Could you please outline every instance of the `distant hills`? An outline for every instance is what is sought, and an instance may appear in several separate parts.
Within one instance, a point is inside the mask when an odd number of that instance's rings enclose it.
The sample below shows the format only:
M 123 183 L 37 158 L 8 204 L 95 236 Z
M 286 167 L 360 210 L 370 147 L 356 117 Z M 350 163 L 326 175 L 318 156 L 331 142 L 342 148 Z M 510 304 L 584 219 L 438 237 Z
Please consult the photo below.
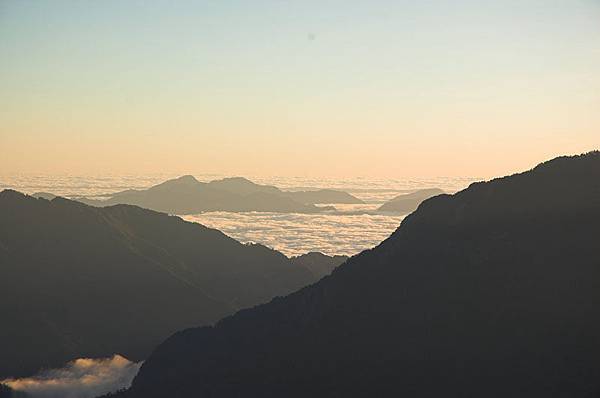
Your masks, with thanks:
M 279 252 L 260 245 L 244 245 L 218 231 L 171 216 L 129 205 L 120 205 L 98 208 L 58 197 L 51 200 L 39 199 L 6 189 L 0 195 L 0 377 L 26 375 L 42 367 L 55 367 L 77 357 L 104 357 L 119 353 L 135 360 L 145 358 L 156 344 L 177 330 L 188 327 L 209 324 L 240 309 L 269 301 L 272 297 L 285 295 L 315 281 L 324 273 L 314 269 L 327 270 L 346 259 L 311 255 L 310 269 L 297 259 L 292 261 Z M 193 179 L 185 178 L 176 184 L 195 186 Z
M 600 314 L 597 309 L 600 298 L 600 152 L 593 152 L 586 155 L 553 159 L 524 173 L 475 184 L 453 195 L 440 195 L 423 202 L 388 239 L 375 248 L 355 256 L 319 282 L 290 295 L 224 319 L 214 327 L 192 328 L 175 334 L 158 347 L 142 367 L 130 390 L 117 396 L 121 398 L 186 397 L 435 397 L 596 397 L 600 395 Z
M 325 276 L 329 275 L 333 270 L 346 261 L 349 257 L 340 255 L 330 256 L 325 255 L 319 252 L 311 252 L 298 256 L 292 257 L 291 262 L 296 265 L 306 268 L 311 272 L 316 279 L 320 279 Z
M 274 186 L 257 184 L 243 177 L 234 177 L 206 182 L 201 182 L 189 175 L 169 180 L 144 190 L 131 189 L 107 195 L 105 199 L 92 199 L 84 197 L 72 197 L 71 199 L 97 207 L 102 207 L 120 204 L 128 204 L 170 214 L 186 215 L 212 211 L 298 213 L 311 214 L 325 212 L 335 212 L 334 204 L 364 204 L 363 201 L 344 191 L 325 189 L 297 191 L 284 191 Z M 415 210 L 421 202 L 431 197 L 445 193 L 439 188 L 428 188 L 395 197 L 374 210 L 357 210 L 345 211 L 344 214 L 373 214 L 388 213 L 407 214 Z M 39 192 L 31 195 L 50 200 L 57 196 L 51 193 Z
M 378 208 L 377 212 L 390 212 L 404 214 L 412 213 L 425 199 L 445 193 L 440 189 L 432 188 L 430 189 L 423 189 L 407 194 L 400 195 L 388 201 Z
M 108 206 L 118 204 L 130 204 L 162 212 L 181 215 L 199 213 L 207 211 L 219 211 L 242 212 L 251 211 L 293 213 L 314 213 L 335 210 L 332 206 L 318 206 L 314 204 L 357 203 L 363 203 L 361 200 L 345 192 L 326 189 L 311 191 L 291 192 L 283 191 L 276 187 L 272 186 L 256 184 L 242 177 L 227 178 L 204 183 L 189 175 L 167 181 L 145 190 L 129 190 L 116 193 L 105 200 L 94 200 L 82 197 L 74 199 L 93 206 Z

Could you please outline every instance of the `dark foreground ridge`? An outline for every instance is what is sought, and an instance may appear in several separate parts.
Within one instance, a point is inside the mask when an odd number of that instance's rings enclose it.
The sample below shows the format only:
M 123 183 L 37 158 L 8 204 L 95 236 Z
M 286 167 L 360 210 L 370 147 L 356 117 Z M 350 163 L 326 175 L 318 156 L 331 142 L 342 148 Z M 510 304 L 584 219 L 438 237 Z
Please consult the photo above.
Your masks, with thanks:
M 311 272 L 316 279 L 319 279 L 330 274 L 333 270 L 346 261 L 349 257 L 341 255 L 328 256 L 319 252 L 310 252 L 302 255 L 293 257 L 290 259 L 293 264 L 306 268 Z
M 26 394 L 20 393 L 18 393 L 7 386 L 3 384 L 0 383 L 0 398 L 27 398 Z
M 133 360 L 144 359 L 158 343 L 176 331 L 184 328 L 209 324 L 240 309 L 266 302 L 276 296 L 288 294 L 317 280 L 312 270 L 292 261 L 280 253 L 260 245 L 244 245 L 218 231 L 168 215 L 127 205 L 97 208 L 58 197 L 51 200 L 39 199 L 9 190 L 0 192 L 0 377 L 29 375 L 43 367 L 54 368 L 78 357 L 106 357 L 118 352 Z M 323 256 L 324 267 L 330 266 L 331 257 Z
M 531 171 L 470 186 L 455 195 L 441 195 L 422 203 L 416 212 L 407 217 L 397 231 L 377 247 L 352 258 L 321 281 L 291 295 L 226 318 L 213 327 L 190 329 L 177 333 L 159 346 L 144 364 L 131 389 L 118 397 L 136 398 L 171 397 L 424 397 L 598 397 L 600 393 L 600 288 L 600 152 L 579 156 L 558 158 L 542 164 Z

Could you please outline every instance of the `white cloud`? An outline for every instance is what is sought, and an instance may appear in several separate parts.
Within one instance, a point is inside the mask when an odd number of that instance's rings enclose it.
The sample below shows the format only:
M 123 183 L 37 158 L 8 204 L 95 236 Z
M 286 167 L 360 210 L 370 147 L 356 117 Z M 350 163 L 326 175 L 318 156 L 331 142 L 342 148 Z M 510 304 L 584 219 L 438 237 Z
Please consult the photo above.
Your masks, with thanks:
M 217 229 L 242 242 L 257 242 L 278 250 L 289 256 L 301 254 L 312 251 L 319 251 L 326 254 L 333 255 L 337 254 L 352 255 L 356 254 L 363 250 L 373 247 L 389 236 L 399 225 L 403 217 L 377 214 L 356 214 L 361 211 L 372 211 L 374 206 L 362 205 L 336 205 L 342 212 L 310 214 L 292 214 L 249 212 L 245 213 L 214 212 L 185 216 L 186 220 L 200 223 L 209 227 Z
M 111 358 L 103 358 L 99 359 L 81 358 L 67 364 L 64 368 L 45 370 L 32 377 L 17 379 L 8 379 L 1 382 L 15 390 L 27 393 L 33 398 L 92 398 L 130 386 L 142 363 L 134 363 L 119 355 L 115 355 Z

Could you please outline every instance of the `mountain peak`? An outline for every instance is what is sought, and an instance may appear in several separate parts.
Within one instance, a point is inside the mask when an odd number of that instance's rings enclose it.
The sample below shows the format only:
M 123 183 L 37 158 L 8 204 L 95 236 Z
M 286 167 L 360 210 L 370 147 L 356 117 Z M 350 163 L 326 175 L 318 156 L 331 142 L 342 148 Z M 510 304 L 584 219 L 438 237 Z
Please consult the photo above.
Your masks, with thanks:
M 198 186 L 204 184 L 197 180 L 194 176 L 190 175 L 186 175 L 165 181 L 148 189 L 153 190 L 168 188 L 179 187 L 183 187 L 185 188 Z
M 218 180 L 214 180 L 209 183 L 209 185 L 218 189 L 243 195 L 247 195 L 260 192 L 265 193 L 278 194 L 282 193 L 279 189 L 273 186 L 258 184 L 244 177 L 228 177 Z
M 534 167 L 532 171 L 538 170 L 551 169 L 559 167 L 561 168 L 564 167 L 571 170 L 575 167 L 586 167 L 588 162 L 600 162 L 600 150 L 594 150 L 589 152 L 577 155 L 569 155 L 557 157 L 553 159 L 543 162 Z
M 199 183 L 199 181 L 192 175 L 185 175 L 181 176 L 170 181 L 175 181 L 185 183 Z
M 18 191 L 11 189 L 5 189 L 1 191 L 0 192 L 0 197 L 20 197 L 25 196 L 24 194 Z
M 228 177 L 217 180 L 214 180 L 209 183 L 215 185 L 240 186 L 257 187 L 261 184 L 257 184 L 250 180 L 244 177 Z
M 236 177 L 227 177 L 219 180 L 215 180 L 216 182 L 221 181 L 235 182 L 246 183 L 255 184 L 255 183 L 248 179 L 244 177 L 238 176 L 234 176 Z

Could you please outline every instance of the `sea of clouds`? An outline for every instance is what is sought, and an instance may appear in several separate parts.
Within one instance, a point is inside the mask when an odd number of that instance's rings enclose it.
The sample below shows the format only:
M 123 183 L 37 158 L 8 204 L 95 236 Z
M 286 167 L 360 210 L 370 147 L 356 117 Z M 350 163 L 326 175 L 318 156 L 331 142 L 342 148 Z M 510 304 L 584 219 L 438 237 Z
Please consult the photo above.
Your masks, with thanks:
M 210 212 L 182 217 L 184 219 L 217 229 L 243 243 L 252 242 L 260 243 L 280 251 L 288 256 L 293 256 L 315 251 L 331 255 L 354 255 L 363 250 L 374 247 L 391 234 L 399 225 L 404 216 L 354 212 L 358 206 L 347 206 L 348 212 L 323 213 L 315 214 L 248 212 L 242 213 L 218 212 Z
M 113 357 L 96 359 L 82 358 L 69 362 L 64 368 L 45 370 L 34 376 L 16 379 L 9 379 L 0 381 L 14 390 L 26 393 L 32 398 L 93 398 L 110 392 L 114 392 L 130 386 L 133 379 L 140 369 L 142 362 L 134 363 L 119 355 L 114 355 Z
M 274 185 L 285 190 L 312 190 L 322 188 L 329 188 L 343 190 L 365 201 L 364 205 L 333 204 L 338 211 L 313 214 L 292 214 L 248 212 L 244 213 L 212 212 L 188 216 L 183 218 L 217 229 L 242 242 L 256 242 L 280 251 L 289 256 L 298 255 L 312 251 L 317 251 L 331 255 L 353 255 L 375 246 L 390 235 L 399 225 L 403 217 L 391 214 L 378 214 L 374 211 L 383 203 L 397 195 L 425 188 L 438 187 L 450 193 L 463 188 L 475 179 L 469 178 L 443 178 L 388 179 L 360 178 L 342 179 L 334 178 L 277 177 L 246 176 L 251 180 L 263 184 Z M 128 189 L 143 189 L 178 176 L 174 174 L 81 176 L 73 175 L 0 175 L 0 189 L 11 188 L 27 193 L 43 191 L 66 196 L 86 196 L 97 197 Z M 225 177 L 224 175 L 194 174 L 200 181 L 208 181 Z
M 342 190 L 352 194 L 362 199 L 368 203 L 381 203 L 399 194 L 411 192 L 419 189 L 436 187 L 450 193 L 464 188 L 479 178 L 461 177 L 411 178 L 401 179 L 371 178 L 362 177 L 354 178 L 323 178 L 262 176 L 242 175 L 250 180 L 261 184 L 274 185 L 284 190 L 294 191 L 327 188 Z M 182 175 L 174 173 L 157 173 L 140 175 L 134 174 L 129 175 L 113 174 L 91 175 L 49 174 L 33 174 L 29 173 L 11 174 L 4 174 L 0 169 L 0 190 L 8 188 L 15 189 L 25 193 L 46 192 L 68 197 L 75 196 L 102 197 L 120 191 L 131 189 L 145 189 L 151 186 Z M 208 174 L 188 172 L 184 174 L 192 174 L 200 181 L 208 181 L 237 175 Z

